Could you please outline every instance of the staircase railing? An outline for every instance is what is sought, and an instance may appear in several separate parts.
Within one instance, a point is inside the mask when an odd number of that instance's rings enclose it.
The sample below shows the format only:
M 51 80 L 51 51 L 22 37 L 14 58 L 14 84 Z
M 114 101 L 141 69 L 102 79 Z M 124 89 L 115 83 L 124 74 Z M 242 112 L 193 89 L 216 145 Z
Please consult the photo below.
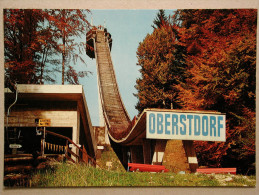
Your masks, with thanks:
M 57 137 L 62 138 L 66 140 L 65 153 L 66 158 L 75 163 L 76 161 L 69 156 L 68 153 L 72 156 L 74 156 L 77 160 L 78 158 L 78 162 L 83 162 L 87 164 L 89 164 L 89 160 L 93 166 L 96 166 L 96 161 L 92 157 L 88 155 L 83 145 L 83 149 L 81 148 L 69 138 L 63 135 L 58 134 L 47 130 L 45 130 L 45 133 L 53 135 Z M 69 144 L 71 144 L 77 148 L 82 154 L 82 157 L 79 155 L 75 153 L 71 150 L 69 148 Z M 38 130 L 44 132 L 44 130 L 42 129 Z

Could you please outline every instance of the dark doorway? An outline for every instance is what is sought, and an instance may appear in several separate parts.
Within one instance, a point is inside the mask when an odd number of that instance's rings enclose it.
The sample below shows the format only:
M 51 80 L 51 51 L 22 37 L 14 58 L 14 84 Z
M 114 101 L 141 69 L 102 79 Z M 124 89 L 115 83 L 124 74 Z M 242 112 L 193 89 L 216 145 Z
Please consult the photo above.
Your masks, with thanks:
M 5 154 L 33 154 L 38 153 L 38 155 L 41 151 L 41 140 L 43 136 L 43 133 L 40 135 L 36 133 L 36 127 L 9 127 L 8 130 L 8 140 L 9 141 L 5 140 Z M 69 138 L 72 139 L 72 127 L 46 127 L 46 130 L 51 131 Z M 66 141 L 65 139 L 54 136 L 55 135 L 46 134 L 45 141 L 52 144 L 56 146 L 64 146 L 66 145 Z M 14 149 L 9 147 L 10 145 L 11 144 L 16 145 L 20 145 L 21 147 L 20 148 L 16 148 Z M 50 153 L 54 153 L 56 152 L 48 151 L 46 152 Z

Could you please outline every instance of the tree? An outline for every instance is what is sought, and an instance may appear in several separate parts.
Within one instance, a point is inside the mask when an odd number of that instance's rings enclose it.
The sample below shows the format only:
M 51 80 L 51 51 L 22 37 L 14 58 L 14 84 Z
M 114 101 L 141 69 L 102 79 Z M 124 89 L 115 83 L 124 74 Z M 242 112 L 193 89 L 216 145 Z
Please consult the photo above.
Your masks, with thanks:
M 36 73 L 38 67 L 39 57 L 38 53 L 41 52 L 41 43 L 38 37 L 41 31 L 38 31 L 39 25 L 44 19 L 41 10 L 22 10 L 15 9 L 11 10 L 4 10 L 4 48 L 5 64 L 6 76 L 11 80 L 15 82 L 24 83 L 38 83 L 39 81 L 38 75 Z
M 62 38 L 61 43 L 59 46 L 59 50 L 62 54 L 62 85 L 67 81 L 72 84 L 78 84 L 78 77 L 82 77 L 87 75 L 87 71 L 83 71 L 78 74 L 74 69 L 73 66 L 69 65 L 71 59 L 75 63 L 78 58 L 85 64 L 85 62 L 81 56 L 77 54 L 77 52 L 81 53 L 82 48 L 86 48 L 84 43 L 79 43 L 75 42 L 75 38 L 86 34 L 86 29 L 89 24 L 86 18 L 86 12 L 89 12 L 89 10 L 80 10 L 63 9 L 59 10 L 49 10 L 50 14 L 48 20 L 49 18 L 50 25 L 52 29 L 55 33 L 54 36 Z M 79 50 L 75 49 L 79 47 Z M 67 66 L 67 70 L 65 70 L 66 68 Z
M 63 58 L 62 79 L 62 83 L 66 82 L 73 84 L 78 84 L 78 77 L 82 77 L 86 76 L 88 72 L 86 71 L 76 72 L 70 61 L 74 61 L 74 66 L 79 58 L 84 64 L 85 62 L 80 54 L 84 53 L 85 43 L 79 43 L 73 39 L 87 33 L 85 28 L 88 24 L 86 17 L 87 10 L 57 10 L 17 9 L 6 9 L 4 12 L 4 26 L 5 72 L 6 78 L 8 78 L 14 82 L 23 83 L 34 83 L 55 82 L 55 73 L 60 72 L 58 65 L 60 64 L 59 53 L 62 53 Z M 65 66 L 68 67 L 65 71 Z M 63 46 L 63 51 L 61 46 Z
M 183 75 L 184 71 L 183 56 L 183 50 L 182 46 L 178 45 L 178 42 L 176 38 L 176 33 L 177 29 L 173 26 L 168 23 L 168 24 L 154 30 L 151 35 L 147 35 L 143 42 L 139 44 L 137 52 L 138 60 L 138 64 L 141 68 L 140 70 L 141 78 L 137 79 L 135 88 L 136 88 L 138 92 L 135 96 L 140 100 L 136 106 L 140 113 L 144 109 L 148 107 L 150 108 L 154 107 L 167 108 L 176 108 L 180 106 L 175 101 L 177 97 L 178 91 L 175 87 L 179 82 L 185 80 Z
M 159 12 L 158 12 L 156 17 L 153 22 L 155 24 L 151 26 L 155 29 L 158 28 L 160 28 L 164 25 L 168 24 L 168 18 L 165 14 L 165 11 L 162 9 L 160 9 Z
M 59 51 L 58 43 L 60 38 L 56 36 L 54 31 L 51 30 L 50 24 L 46 21 L 49 16 L 47 11 L 45 9 L 44 13 L 46 17 L 45 21 L 41 26 L 41 32 L 38 37 L 38 38 L 41 43 L 41 52 L 37 53 L 40 57 L 40 66 L 37 72 L 38 72 L 40 81 L 40 84 L 44 84 L 45 80 L 47 82 L 55 83 L 55 74 L 60 72 L 59 68 L 60 62 L 59 58 L 58 57 L 60 52 Z
M 136 87 L 139 92 L 135 95 L 140 99 L 136 107 L 140 111 L 147 107 L 160 107 L 169 108 L 168 102 L 173 102 L 175 108 L 181 108 L 185 110 L 215 110 L 226 114 L 227 121 L 226 128 L 226 142 L 208 142 L 196 141 L 195 145 L 200 165 L 219 167 L 237 167 L 239 173 L 246 174 L 255 174 L 255 90 L 256 82 L 255 78 L 256 62 L 256 34 L 257 14 L 257 10 L 213 10 L 178 10 L 169 24 L 160 26 L 160 28 L 155 28 L 152 34 L 147 36 L 139 46 L 137 53 L 138 57 L 138 65 L 140 65 L 141 78 L 138 79 Z
M 206 110 L 217 110 L 227 114 L 227 139 L 226 143 L 204 142 L 196 142 L 196 148 L 201 162 L 206 165 L 225 166 L 232 162 L 232 166 L 238 167 L 240 172 L 245 173 L 250 170 L 254 169 L 255 149 L 255 91 L 256 45 L 256 10 L 179 10 L 176 14 L 175 19 L 181 27 L 179 42 L 187 49 L 186 61 L 187 69 L 185 82 L 178 85 L 177 88 L 180 92 L 178 101 L 185 109 Z

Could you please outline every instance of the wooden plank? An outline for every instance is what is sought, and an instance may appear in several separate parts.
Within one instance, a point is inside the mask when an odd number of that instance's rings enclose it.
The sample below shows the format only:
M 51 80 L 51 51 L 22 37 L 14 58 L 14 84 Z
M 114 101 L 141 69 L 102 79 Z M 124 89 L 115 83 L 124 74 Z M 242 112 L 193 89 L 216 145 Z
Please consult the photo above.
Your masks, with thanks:
M 154 165 L 144 164 L 132 163 L 128 163 L 128 166 L 131 168 L 128 170 L 133 171 L 148 172 L 168 172 L 169 170 L 164 167 L 166 166 L 158 165 Z
M 199 173 L 209 174 L 213 173 L 217 174 L 224 173 L 222 174 L 226 173 L 225 174 L 227 173 L 234 174 L 235 176 L 236 172 L 236 168 L 204 168 L 200 169 L 195 170 Z
M 134 167 L 132 168 L 141 167 L 154 167 L 161 168 L 165 168 L 165 166 L 163 165 L 155 165 L 147 164 L 133 163 L 128 163 L 129 167 Z
M 33 166 L 29 165 L 18 165 L 14 166 L 5 166 L 4 169 L 5 174 L 8 173 L 20 171 L 29 170 L 33 169 Z
M 79 155 L 78 155 L 68 148 L 67 147 L 67 152 L 74 156 L 78 159 L 80 158 Z
M 153 167 L 143 167 L 139 168 L 131 168 L 128 170 L 133 171 L 148 172 L 167 172 L 170 170 L 166 169 L 162 169 Z
M 36 168 L 31 165 L 23 165 L 9 166 L 5 166 L 4 168 L 4 172 L 5 174 L 15 172 L 21 172 L 30 170 L 37 169 L 37 170 L 45 168 L 46 165 L 42 163 L 43 164 L 39 164 Z
M 15 175 L 13 176 L 6 176 L 4 177 L 4 181 L 11 180 L 16 180 L 29 179 L 32 177 L 28 175 Z

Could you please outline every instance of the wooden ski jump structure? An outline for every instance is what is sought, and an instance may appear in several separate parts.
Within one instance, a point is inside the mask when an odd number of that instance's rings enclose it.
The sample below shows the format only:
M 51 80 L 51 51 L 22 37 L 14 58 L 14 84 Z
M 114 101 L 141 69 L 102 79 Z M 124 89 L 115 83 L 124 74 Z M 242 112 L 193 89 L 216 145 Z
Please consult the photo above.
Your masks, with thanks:
M 146 110 L 162 110 L 160 109 L 150 109 L 144 110 L 142 114 L 139 116 L 138 120 L 134 119 L 131 121 L 123 103 L 121 97 L 117 83 L 112 61 L 111 54 L 112 41 L 110 33 L 108 33 L 106 28 L 100 27 L 92 27 L 88 33 L 86 38 L 87 46 L 86 54 L 91 58 L 96 58 L 99 97 L 101 104 L 101 108 L 108 136 L 109 134 L 110 143 L 125 169 L 129 169 L 128 163 L 136 163 L 158 165 L 162 165 L 163 158 L 167 142 L 166 140 L 146 139 Z M 182 170 L 191 172 L 195 172 L 198 164 L 195 152 L 191 141 L 185 141 L 177 140 L 173 144 L 176 151 L 169 151 L 175 155 L 175 162 L 171 165 L 180 168 L 176 170 Z

